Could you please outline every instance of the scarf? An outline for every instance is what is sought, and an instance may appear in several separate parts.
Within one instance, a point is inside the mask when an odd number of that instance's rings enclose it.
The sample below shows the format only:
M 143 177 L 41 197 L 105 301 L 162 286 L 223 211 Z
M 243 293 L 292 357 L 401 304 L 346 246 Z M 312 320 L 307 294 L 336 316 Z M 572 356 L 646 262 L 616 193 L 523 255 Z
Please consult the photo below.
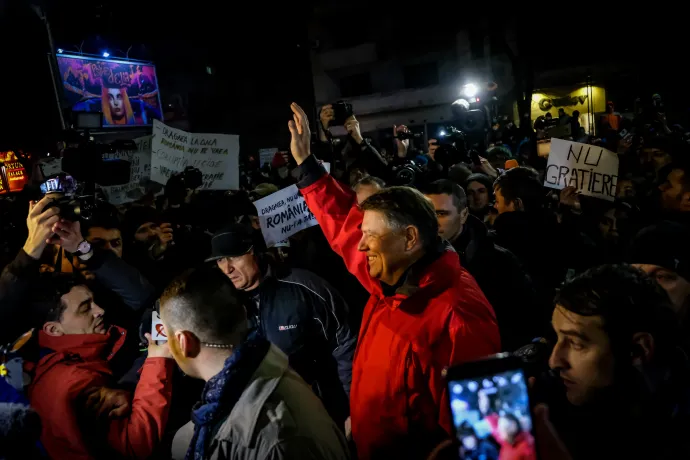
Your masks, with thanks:
M 207 382 L 204 388 L 201 401 L 196 404 L 192 412 L 192 420 L 194 424 L 194 434 L 188 451 L 184 460 L 202 460 L 206 458 L 206 451 L 209 436 L 215 425 L 229 415 L 242 394 L 254 373 L 259 366 L 269 349 L 271 343 L 254 333 L 249 336 L 247 340 L 234 350 L 231 356 L 227 358 L 221 371 Z

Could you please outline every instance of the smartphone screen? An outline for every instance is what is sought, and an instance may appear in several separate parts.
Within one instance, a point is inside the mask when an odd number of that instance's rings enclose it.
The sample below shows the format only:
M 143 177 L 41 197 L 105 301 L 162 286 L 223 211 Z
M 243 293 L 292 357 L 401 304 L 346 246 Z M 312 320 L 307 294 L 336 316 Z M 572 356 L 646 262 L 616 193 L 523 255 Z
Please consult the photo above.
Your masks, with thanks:
M 484 362 L 470 363 L 468 367 L 462 366 L 449 370 L 447 381 L 454 429 L 458 442 L 460 459 L 513 460 L 537 459 L 535 441 L 532 432 L 532 420 L 526 378 L 518 360 L 491 359 Z

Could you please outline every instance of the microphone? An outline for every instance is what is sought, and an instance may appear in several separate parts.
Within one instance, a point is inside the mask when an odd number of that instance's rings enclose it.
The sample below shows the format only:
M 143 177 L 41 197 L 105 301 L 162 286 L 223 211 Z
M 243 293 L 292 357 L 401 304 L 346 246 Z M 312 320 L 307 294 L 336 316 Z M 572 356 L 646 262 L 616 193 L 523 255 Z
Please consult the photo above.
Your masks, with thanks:
M 37 412 L 28 406 L 14 403 L 0 403 L 0 456 L 4 456 L 10 453 L 16 453 L 22 451 L 27 452 L 33 449 L 35 443 L 39 441 L 42 429 L 40 417 Z

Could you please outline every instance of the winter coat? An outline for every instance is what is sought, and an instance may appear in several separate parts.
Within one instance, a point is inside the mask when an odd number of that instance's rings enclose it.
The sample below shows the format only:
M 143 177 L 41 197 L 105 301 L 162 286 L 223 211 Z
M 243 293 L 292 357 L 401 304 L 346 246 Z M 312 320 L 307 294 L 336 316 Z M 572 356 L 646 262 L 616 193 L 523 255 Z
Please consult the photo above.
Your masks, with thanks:
M 349 458 L 347 443 L 343 435 L 309 387 L 288 365 L 288 359 L 278 348 L 272 345 L 229 415 L 213 430 L 214 434 L 207 447 L 207 460 L 293 460 L 345 460 Z M 178 431 L 173 442 L 172 459 L 184 460 L 194 433 L 194 422 L 190 422 Z
M 30 404 L 40 415 L 43 426 L 41 440 L 50 457 L 56 459 L 87 459 L 130 458 L 145 459 L 150 457 L 162 438 L 167 421 L 172 389 L 173 360 L 164 358 L 147 358 L 131 404 L 131 414 L 124 418 L 108 419 L 101 423 L 86 418 L 80 409 L 86 403 L 82 393 L 89 388 L 107 386 L 114 387 L 115 382 L 109 364 L 125 342 L 126 336 L 125 330 L 112 326 L 107 334 L 78 334 L 55 337 L 39 331 L 39 346 L 50 351 L 37 364 L 33 381 L 28 389 Z
M 544 303 L 539 301 L 529 276 L 522 267 L 517 257 L 508 250 L 495 244 L 489 235 L 486 226 L 477 218 L 470 215 L 459 237 L 452 243 L 461 260 L 461 265 L 466 268 L 475 279 L 495 311 L 501 335 L 501 342 L 504 350 L 513 351 L 529 343 L 536 337 L 543 335 L 548 329 L 551 309 L 547 312 Z
M 250 319 L 266 338 L 289 356 L 290 366 L 311 385 L 324 402 L 331 415 L 339 422 L 343 422 L 347 416 L 347 404 L 352 377 L 352 364 L 356 343 L 356 335 L 349 328 L 348 307 L 343 298 L 326 281 L 309 271 L 298 269 L 286 269 L 275 265 L 264 268 L 264 276 L 258 290 L 258 310 L 249 309 Z
M 442 439 L 452 435 L 448 395 L 442 371 L 447 367 L 500 352 L 500 337 L 493 310 L 470 274 L 461 267 L 457 254 L 448 246 L 441 244 L 408 269 L 406 276 L 394 293 L 386 295 L 380 282 L 370 277 L 365 254 L 358 250 L 363 214 L 356 204 L 355 193 L 345 189 L 329 176 L 312 155 L 301 166 L 303 179 L 299 185 L 309 208 L 315 216 L 334 251 L 343 257 L 349 271 L 355 275 L 371 295 L 364 312 L 353 368 L 350 406 L 353 438 L 360 458 L 422 458 Z

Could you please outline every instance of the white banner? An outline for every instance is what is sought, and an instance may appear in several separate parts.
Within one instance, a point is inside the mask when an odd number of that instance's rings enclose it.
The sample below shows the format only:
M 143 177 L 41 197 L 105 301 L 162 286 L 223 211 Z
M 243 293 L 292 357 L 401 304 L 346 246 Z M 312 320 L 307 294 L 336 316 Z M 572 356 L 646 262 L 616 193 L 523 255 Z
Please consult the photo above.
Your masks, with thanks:
M 101 188 L 111 204 L 119 205 L 135 201 L 143 195 L 144 191 L 141 185 L 143 180 L 150 179 L 151 175 L 151 147 L 152 135 L 132 139 L 138 148 L 134 151 L 120 151 L 104 155 L 104 160 L 115 159 L 124 160 L 130 162 L 130 181 L 126 184 L 111 186 L 101 186 Z
M 239 190 L 239 136 L 223 134 L 191 133 L 170 127 L 159 121 L 154 119 L 153 128 L 151 174 L 151 179 L 164 185 L 172 174 L 183 171 L 187 165 L 198 169 L 203 173 L 203 184 L 200 190 Z
M 254 202 L 259 218 L 261 228 L 267 247 L 271 247 L 304 229 L 317 225 L 318 223 L 305 202 L 296 185 L 292 185 Z
M 553 138 L 551 142 L 551 146 L 545 176 L 544 186 L 557 189 L 562 189 L 569 186 L 576 187 L 580 194 L 610 201 L 614 201 L 616 196 L 616 187 L 618 178 L 619 160 L 617 154 L 601 147 Z

